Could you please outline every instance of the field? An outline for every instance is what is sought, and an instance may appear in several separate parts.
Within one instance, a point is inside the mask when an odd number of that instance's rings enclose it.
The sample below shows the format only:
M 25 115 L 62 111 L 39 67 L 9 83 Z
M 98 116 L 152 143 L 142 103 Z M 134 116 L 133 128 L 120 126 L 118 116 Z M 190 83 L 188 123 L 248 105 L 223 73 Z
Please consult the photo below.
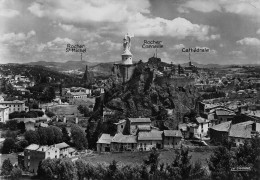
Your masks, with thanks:
M 49 107 L 49 110 L 54 113 L 58 115 L 75 115 L 79 114 L 80 116 L 80 114 L 77 109 L 77 105 L 57 105 Z
M 81 158 L 85 159 L 87 162 L 95 164 L 100 163 L 109 163 L 113 161 L 114 160 L 118 161 L 119 164 L 136 164 L 134 163 L 140 164 L 144 162 L 142 161 L 148 157 L 150 152 L 126 152 L 122 153 L 109 153 L 95 154 L 92 156 L 86 156 Z M 212 151 L 197 152 L 194 151 L 189 153 L 191 156 L 191 160 L 192 162 L 201 161 L 201 162 L 205 167 L 207 163 L 206 159 L 210 159 L 209 158 L 212 153 Z M 167 150 L 163 151 L 160 151 L 160 163 L 172 163 L 174 159 L 175 155 L 175 151 L 173 150 Z

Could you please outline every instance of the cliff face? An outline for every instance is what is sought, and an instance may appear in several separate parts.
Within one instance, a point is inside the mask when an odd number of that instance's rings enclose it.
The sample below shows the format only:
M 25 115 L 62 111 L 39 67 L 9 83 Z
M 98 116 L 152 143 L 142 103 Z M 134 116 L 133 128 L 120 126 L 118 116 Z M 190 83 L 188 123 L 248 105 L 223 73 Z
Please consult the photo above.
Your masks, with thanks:
M 149 63 L 140 63 L 138 64 L 130 81 L 125 84 L 118 83 L 111 79 L 110 83 L 107 84 L 106 91 L 104 98 L 104 105 L 109 108 L 123 113 L 123 116 L 128 117 L 151 117 L 152 120 L 156 120 L 164 122 L 164 125 L 171 129 L 175 129 L 178 122 L 182 121 L 183 115 L 190 112 L 190 110 L 195 108 L 195 101 L 199 95 L 196 90 L 193 86 L 187 85 L 181 88 L 174 86 L 174 84 L 169 81 L 164 81 L 157 84 L 154 67 L 150 68 Z M 157 61 L 156 64 L 161 63 Z

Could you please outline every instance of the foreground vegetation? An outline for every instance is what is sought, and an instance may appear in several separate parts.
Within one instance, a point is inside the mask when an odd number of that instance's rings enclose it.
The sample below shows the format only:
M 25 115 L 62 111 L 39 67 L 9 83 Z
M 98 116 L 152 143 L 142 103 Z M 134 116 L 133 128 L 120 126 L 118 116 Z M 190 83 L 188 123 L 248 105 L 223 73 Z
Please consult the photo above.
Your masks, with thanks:
M 188 149 L 184 148 L 175 151 L 175 157 L 171 163 L 160 163 L 160 153 L 154 149 L 145 160 L 144 159 L 142 164 L 128 165 L 119 165 L 118 162 L 113 160 L 109 165 L 87 163 L 84 159 L 79 159 L 73 162 L 69 159 L 45 159 L 39 164 L 38 171 L 38 176 L 42 179 L 59 179 L 68 180 L 77 179 L 81 180 L 86 179 L 101 179 L 118 180 L 116 179 L 124 180 L 133 179 L 137 180 L 146 179 L 166 179 L 177 180 L 216 179 L 228 180 L 247 179 L 253 179 L 257 180 L 260 176 L 260 138 L 259 137 L 251 139 L 251 141 L 237 148 L 232 148 L 230 143 L 228 142 L 215 150 L 208 160 L 208 168 L 204 167 L 199 161 L 192 163 L 190 154 Z M 238 167 L 247 167 L 250 171 L 233 171 L 232 169 Z

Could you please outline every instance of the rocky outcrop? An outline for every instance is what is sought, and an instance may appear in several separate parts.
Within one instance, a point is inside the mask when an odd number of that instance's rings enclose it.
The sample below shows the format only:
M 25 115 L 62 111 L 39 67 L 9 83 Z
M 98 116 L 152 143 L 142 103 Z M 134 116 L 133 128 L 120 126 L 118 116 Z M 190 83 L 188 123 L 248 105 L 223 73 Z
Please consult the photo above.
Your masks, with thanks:
M 199 95 L 194 87 L 190 85 L 180 88 L 175 86 L 169 82 L 166 81 L 162 83 L 156 83 L 156 76 L 154 72 L 156 68 L 162 66 L 160 60 L 155 60 L 153 57 L 151 65 L 152 64 L 156 63 L 156 67 L 151 67 L 146 63 L 138 63 L 138 64 L 131 79 L 127 83 L 123 84 L 118 82 L 116 82 L 111 79 L 110 80 L 106 87 L 106 92 L 104 96 L 104 100 L 103 104 L 107 107 L 116 111 L 123 113 L 124 117 L 149 117 L 153 120 L 163 121 L 165 126 L 166 126 L 170 129 L 175 129 L 178 122 L 182 121 L 184 114 L 189 113 L 191 109 L 195 109 L 195 102 Z M 170 111 L 172 113 L 167 113 Z

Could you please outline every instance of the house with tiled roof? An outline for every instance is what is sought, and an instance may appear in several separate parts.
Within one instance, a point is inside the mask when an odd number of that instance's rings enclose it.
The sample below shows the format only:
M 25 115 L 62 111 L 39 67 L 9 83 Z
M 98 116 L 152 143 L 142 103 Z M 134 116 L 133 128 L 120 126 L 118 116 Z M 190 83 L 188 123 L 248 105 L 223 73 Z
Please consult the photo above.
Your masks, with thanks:
M 97 152 L 110 152 L 111 146 L 110 147 L 113 136 L 110 136 L 110 134 L 102 134 L 100 138 L 98 139 L 97 144 Z
M 69 157 L 69 151 L 68 151 L 70 147 L 67 143 L 63 142 L 61 143 L 55 144 L 54 146 L 60 150 L 60 157 Z
M 252 135 L 251 132 L 252 134 L 252 128 L 250 126 L 238 124 L 234 124 L 236 125 L 232 125 L 229 132 L 229 140 L 233 140 L 233 142 L 234 142 L 236 146 L 243 145 L 247 139 L 248 140 L 251 139 Z
M 153 149 L 151 148 L 156 148 L 160 149 L 163 148 L 163 139 L 162 137 L 163 131 L 152 131 L 148 132 L 139 132 L 138 135 L 138 139 L 137 137 L 138 142 L 137 145 L 137 149 L 140 151 L 149 151 Z
M 33 173 L 37 173 L 38 167 L 40 162 L 45 159 L 50 158 L 50 159 L 59 158 L 60 156 L 60 152 L 58 148 L 54 146 L 41 146 L 37 144 L 32 144 L 25 148 L 24 153 L 24 166 L 26 170 Z
M 231 121 L 235 115 L 236 115 L 234 111 L 224 108 L 218 108 L 215 110 L 216 118 L 217 120 L 218 118 L 218 123 L 227 122 L 227 121 Z
M 223 140 L 228 138 L 229 132 L 229 130 L 231 126 L 231 121 L 229 121 L 213 126 L 209 129 L 209 133 L 211 141 L 218 142 L 220 143 L 224 141 Z
M 164 148 L 173 148 L 180 145 L 181 143 L 182 138 L 183 138 L 182 134 L 180 130 L 164 130 L 163 133 L 163 144 Z
M 118 133 L 112 138 L 111 145 L 111 151 L 114 152 L 131 151 L 132 151 L 136 150 L 137 144 L 137 136 L 131 135 L 123 135 L 122 133 Z

